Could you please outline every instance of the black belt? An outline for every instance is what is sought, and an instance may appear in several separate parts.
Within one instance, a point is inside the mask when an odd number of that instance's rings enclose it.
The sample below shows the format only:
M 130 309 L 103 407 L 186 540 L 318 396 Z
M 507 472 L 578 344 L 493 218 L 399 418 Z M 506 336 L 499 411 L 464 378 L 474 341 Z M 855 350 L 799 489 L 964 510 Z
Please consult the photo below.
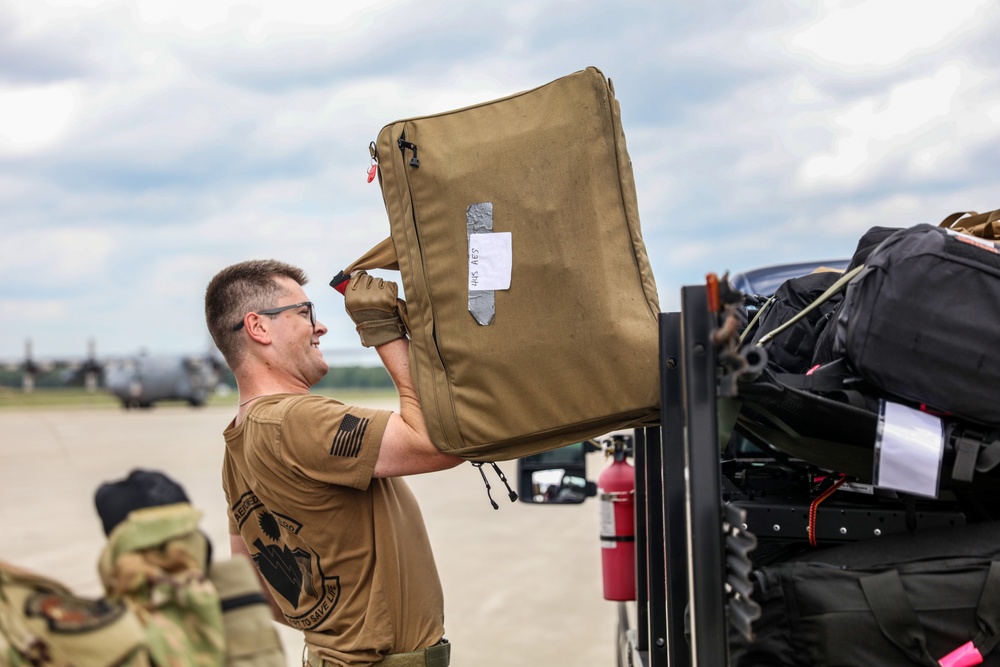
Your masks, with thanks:
M 387 655 L 381 661 L 374 663 L 371 667 L 449 667 L 450 661 L 450 644 L 447 639 L 442 639 L 439 643 L 427 648 L 405 653 Z M 307 660 L 310 667 L 331 667 L 331 663 L 309 651 Z

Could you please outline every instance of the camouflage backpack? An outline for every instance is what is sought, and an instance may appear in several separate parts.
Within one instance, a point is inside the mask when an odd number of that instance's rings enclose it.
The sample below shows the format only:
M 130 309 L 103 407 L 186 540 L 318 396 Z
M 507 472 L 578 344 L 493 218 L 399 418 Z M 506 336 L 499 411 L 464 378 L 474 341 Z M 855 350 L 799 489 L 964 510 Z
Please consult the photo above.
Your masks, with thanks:
M 186 502 L 135 510 L 113 529 L 99 562 L 99 573 L 108 599 L 128 605 L 145 625 L 150 659 L 160 667 L 215 667 L 223 664 L 226 644 L 221 605 L 217 591 L 205 572 L 208 561 L 208 540 L 197 530 L 202 513 Z
M 156 667 L 198 667 L 223 664 L 227 667 L 285 667 L 286 663 L 280 639 L 253 565 L 242 557 L 212 563 L 210 541 L 197 527 L 203 513 L 192 507 L 182 486 L 161 472 L 135 469 L 126 478 L 102 484 L 95 494 L 95 504 L 109 540 L 99 561 L 99 571 L 108 599 L 124 601 L 134 611 L 145 627 L 150 658 Z
M 178 496 L 156 495 L 155 484 L 142 483 L 142 497 L 125 495 L 97 503 L 110 539 L 100 557 L 99 571 L 106 595 L 99 599 L 80 598 L 59 582 L 0 561 L 0 667 L 286 667 L 281 643 L 252 564 L 243 557 L 210 564 L 210 542 L 197 528 L 201 513 L 186 502 L 171 502 Z M 111 495 L 120 488 L 110 484 Z
M 124 602 L 105 599 L 92 600 L 76 596 L 63 584 L 0 561 L 0 666 L 9 667 L 150 667 L 144 627 L 137 616 Z

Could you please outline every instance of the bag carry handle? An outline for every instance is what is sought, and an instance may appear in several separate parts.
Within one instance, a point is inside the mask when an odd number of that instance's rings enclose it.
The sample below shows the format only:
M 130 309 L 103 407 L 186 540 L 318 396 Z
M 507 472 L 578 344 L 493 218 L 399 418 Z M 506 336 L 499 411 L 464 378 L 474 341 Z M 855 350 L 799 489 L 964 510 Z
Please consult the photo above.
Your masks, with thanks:
M 952 214 L 943 219 L 939 226 L 945 228 L 954 228 L 955 223 L 964 217 L 969 215 L 969 219 L 979 215 L 976 211 L 960 211 Z M 959 228 L 964 228 L 968 226 L 968 219 L 962 223 L 964 224 L 958 225 Z
M 1000 641 L 1000 562 L 992 561 L 976 612 L 979 631 L 972 641 L 961 646 L 939 660 L 935 660 L 929 653 L 926 646 L 926 637 L 907 595 L 897 570 L 891 570 L 861 578 L 859 582 L 868 603 L 883 635 L 899 648 L 914 662 L 932 667 L 971 667 L 982 663 L 984 655 L 989 654 Z
M 926 647 L 926 637 L 915 611 L 910 603 L 897 570 L 889 570 L 870 576 L 862 577 L 859 581 L 868 604 L 883 635 L 909 657 L 914 663 L 934 667 L 940 664 L 931 656 Z
M 991 240 L 998 240 L 994 223 L 1000 221 L 1000 209 L 980 214 L 974 211 L 957 212 L 948 216 L 939 223 L 939 227 L 960 231 Z
M 387 237 L 340 272 L 330 281 L 329 285 L 343 295 L 346 290 L 352 272 L 356 270 L 383 269 L 399 271 L 398 257 L 391 237 Z

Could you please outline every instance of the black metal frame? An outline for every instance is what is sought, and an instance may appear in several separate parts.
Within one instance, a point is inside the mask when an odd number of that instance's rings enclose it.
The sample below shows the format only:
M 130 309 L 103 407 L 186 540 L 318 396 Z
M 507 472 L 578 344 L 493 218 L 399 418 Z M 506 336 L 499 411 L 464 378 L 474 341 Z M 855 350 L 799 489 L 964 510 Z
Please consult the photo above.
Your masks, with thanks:
M 635 459 L 636 479 L 637 624 L 635 650 L 644 667 L 724 667 L 729 661 L 725 589 L 725 564 L 721 504 L 721 476 L 718 440 L 716 351 L 710 337 L 717 324 L 708 306 L 707 288 L 703 286 L 682 287 L 680 313 L 660 313 L 661 427 L 637 431 Z M 690 637 L 685 633 L 685 613 L 690 612 Z

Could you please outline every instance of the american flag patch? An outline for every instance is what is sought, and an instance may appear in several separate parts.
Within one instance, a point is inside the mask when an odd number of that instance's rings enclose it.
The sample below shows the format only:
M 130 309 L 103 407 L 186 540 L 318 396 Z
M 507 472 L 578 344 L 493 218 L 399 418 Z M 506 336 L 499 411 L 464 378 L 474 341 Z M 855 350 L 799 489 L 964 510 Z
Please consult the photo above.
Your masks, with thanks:
M 358 457 L 363 438 L 370 421 L 368 418 L 361 418 L 348 413 L 343 417 L 339 428 L 334 437 L 330 452 L 330 455 L 345 457 Z

